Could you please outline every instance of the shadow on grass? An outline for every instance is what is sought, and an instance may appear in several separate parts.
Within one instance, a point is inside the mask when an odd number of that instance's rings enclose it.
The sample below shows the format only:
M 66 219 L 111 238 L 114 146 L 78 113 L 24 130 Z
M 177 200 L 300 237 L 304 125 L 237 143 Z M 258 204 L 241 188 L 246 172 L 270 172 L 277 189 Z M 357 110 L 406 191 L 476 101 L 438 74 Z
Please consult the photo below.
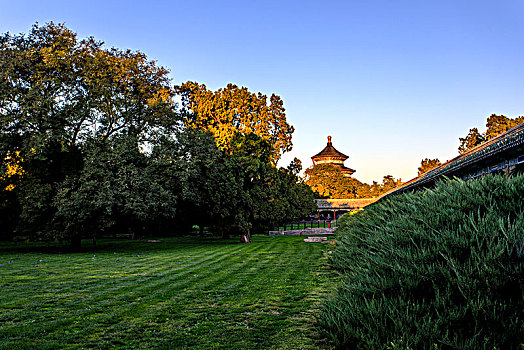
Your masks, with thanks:
M 5 253 L 40 253 L 55 254 L 88 253 L 95 253 L 112 252 L 116 250 L 120 252 L 143 252 L 141 253 L 169 250 L 184 250 L 191 246 L 200 246 L 204 245 L 215 246 L 238 244 L 238 239 L 224 239 L 214 236 L 181 236 L 177 237 L 162 237 L 135 239 L 137 240 L 108 238 L 98 239 L 96 246 L 91 239 L 86 239 L 82 240 L 82 247 L 80 251 L 71 249 L 68 243 L 44 242 L 24 242 L 0 241 L 0 254 Z

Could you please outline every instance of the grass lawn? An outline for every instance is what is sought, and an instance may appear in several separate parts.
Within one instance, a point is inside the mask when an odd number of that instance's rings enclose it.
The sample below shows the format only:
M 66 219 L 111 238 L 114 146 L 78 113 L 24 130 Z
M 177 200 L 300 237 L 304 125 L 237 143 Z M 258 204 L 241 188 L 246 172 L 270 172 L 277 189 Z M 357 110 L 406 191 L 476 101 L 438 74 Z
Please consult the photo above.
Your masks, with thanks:
M 0 278 L 0 348 L 12 349 L 21 348 L 191 348 L 264 349 L 273 348 L 306 349 L 329 348 L 321 339 L 314 326 L 315 315 L 322 300 L 333 290 L 336 279 L 327 267 L 325 252 L 333 246 L 316 243 L 304 243 L 299 236 L 254 236 L 252 244 L 243 244 L 206 237 L 160 239 L 161 243 L 151 243 L 144 240 L 99 240 L 95 251 L 88 241 L 84 241 L 85 253 L 50 252 L 39 247 L 0 243 Z

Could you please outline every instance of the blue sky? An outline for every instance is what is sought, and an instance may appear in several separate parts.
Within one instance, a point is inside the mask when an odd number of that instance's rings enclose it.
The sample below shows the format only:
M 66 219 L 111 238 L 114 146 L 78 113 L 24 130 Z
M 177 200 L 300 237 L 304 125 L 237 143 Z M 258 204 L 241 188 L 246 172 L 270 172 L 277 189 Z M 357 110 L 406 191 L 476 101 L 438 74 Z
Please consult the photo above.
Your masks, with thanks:
M 305 166 L 311 165 L 310 157 L 325 147 L 327 135 L 332 135 L 335 148 L 349 156 L 346 165 L 357 170 L 354 176 L 363 181 L 381 180 L 386 173 L 407 180 L 415 176 L 421 160 L 426 157 L 448 160 L 457 155 L 458 138 L 465 135 L 471 127 L 484 127 L 486 118 L 493 113 L 514 117 L 524 113 L 524 0 L 480 0 L 398 1 L 384 0 L 310 1 L 127 1 L 0 1 L 0 32 L 28 32 L 34 22 L 63 22 L 82 37 L 93 36 L 110 46 L 141 51 L 170 70 L 175 84 L 190 80 L 206 84 L 211 90 L 223 87 L 229 82 L 268 94 L 275 93 L 281 96 L 286 108 L 288 121 L 295 127 L 293 151 L 283 157 L 281 164 L 286 165 L 294 157 L 300 158 Z

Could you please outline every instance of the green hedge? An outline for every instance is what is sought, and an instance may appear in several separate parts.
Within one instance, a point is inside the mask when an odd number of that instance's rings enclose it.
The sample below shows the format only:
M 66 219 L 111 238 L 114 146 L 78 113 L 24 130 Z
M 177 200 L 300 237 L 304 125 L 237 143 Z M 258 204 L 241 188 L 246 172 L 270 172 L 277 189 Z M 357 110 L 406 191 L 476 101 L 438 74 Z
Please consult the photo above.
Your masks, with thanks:
M 509 179 L 499 176 L 490 176 L 467 182 L 456 180 L 446 180 L 438 184 L 434 189 L 396 196 L 379 202 L 354 215 L 347 215 L 339 224 L 336 248 L 330 254 L 330 263 L 344 276 L 335 296 L 325 303 L 319 321 L 324 330 L 341 348 L 378 349 L 382 348 L 503 349 L 521 348 L 524 338 L 524 176 L 517 176 Z

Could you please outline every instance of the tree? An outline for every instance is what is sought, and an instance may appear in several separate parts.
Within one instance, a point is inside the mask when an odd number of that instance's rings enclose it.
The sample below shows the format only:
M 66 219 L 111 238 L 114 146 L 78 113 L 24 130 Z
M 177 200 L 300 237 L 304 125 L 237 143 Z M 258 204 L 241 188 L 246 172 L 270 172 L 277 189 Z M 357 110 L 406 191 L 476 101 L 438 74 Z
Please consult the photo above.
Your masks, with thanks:
M 24 180 L 16 190 L 21 209 L 21 230 L 25 233 L 39 235 L 43 232 L 54 232 L 49 226 L 57 210 L 55 198 L 62 185 L 63 181 L 85 171 L 84 166 L 83 148 L 93 140 L 107 140 L 124 135 L 132 136 L 136 141 L 136 148 L 157 139 L 161 133 L 168 132 L 176 126 L 177 117 L 172 99 L 174 93 L 165 69 L 157 66 L 142 53 L 115 49 L 103 49 L 103 44 L 91 38 L 78 40 L 76 34 L 61 24 L 51 23 L 41 27 L 35 24 L 28 36 L 4 34 L 0 38 L 0 146 L 3 154 L 19 152 L 25 172 Z
M 472 128 L 471 130 L 470 128 L 468 135 L 464 138 L 459 138 L 460 144 L 458 149 L 460 154 L 462 154 L 486 141 L 485 137 L 481 134 L 479 132 L 477 128 Z
M 57 195 L 53 198 L 53 205 L 58 209 L 53 219 L 54 238 L 70 238 L 78 250 L 83 235 L 90 234 L 96 242 L 96 234 L 111 228 L 115 229 L 115 224 L 124 225 L 133 235 L 146 227 L 150 229 L 158 220 L 174 219 L 177 206 L 178 192 L 166 179 L 165 168 L 161 169 L 155 160 L 139 151 L 135 136 L 121 135 L 111 139 L 95 141 L 85 146 L 84 159 L 84 166 L 79 174 L 68 176 L 58 187 Z
M 487 119 L 486 126 L 487 129 L 484 135 L 485 139 L 489 140 L 502 133 L 524 122 L 524 116 L 517 117 L 512 119 L 504 116 L 505 115 L 499 115 L 493 114 Z
M 296 158 L 286 169 L 282 168 L 278 169 L 279 180 L 278 197 L 278 201 L 274 204 L 277 208 L 277 216 L 272 219 L 272 222 L 280 222 L 294 220 L 311 214 L 316 210 L 315 193 L 307 184 L 305 184 L 303 179 L 298 177 L 298 173 L 301 169 L 300 160 Z
M 305 174 L 306 178 L 305 183 L 311 187 L 313 191 L 317 192 L 320 196 L 330 198 L 357 198 L 358 196 L 359 188 L 362 187 L 362 183 L 354 178 L 345 176 L 342 172 L 340 168 L 331 164 L 319 164 L 305 170 Z
M 302 169 L 302 164 L 301 160 L 295 157 L 290 163 L 286 169 L 288 170 L 288 172 L 296 176 L 298 176 L 298 175 Z
M 236 133 L 231 141 L 231 154 L 226 154 L 226 166 L 233 176 L 229 179 L 234 179 L 235 187 L 231 197 L 234 205 L 230 213 L 235 216 L 229 218 L 234 220 L 229 222 L 230 228 L 239 231 L 241 235 L 241 243 L 247 243 L 251 242 L 251 230 L 256 222 L 265 221 L 273 199 L 275 195 L 275 187 L 271 182 L 272 169 L 275 169 L 270 162 L 272 152 L 271 145 L 265 140 L 253 133 L 246 134 Z
M 384 175 L 381 183 L 376 182 L 378 181 L 373 181 L 371 185 L 363 183 L 361 188 L 358 190 L 362 192 L 361 198 L 371 198 L 378 197 L 387 192 L 401 185 L 402 183 L 401 179 L 396 179 L 391 175 Z
M 372 198 L 377 197 L 386 192 L 402 184 L 401 178 L 396 180 L 392 175 L 387 175 L 383 177 L 382 184 L 375 181 L 370 185 L 362 182 L 352 177 L 345 176 L 340 169 L 340 168 L 331 164 L 318 164 L 305 170 L 305 184 L 309 185 L 320 197 L 333 199 L 340 198 L 350 199 L 359 198 Z
M 402 183 L 401 179 L 396 179 L 391 175 L 385 175 L 384 177 L 383 175 L 382 185 L 380 190 L 380 194 L 386 193 L 387 192 L 401 185 Z
M 231 84 L 214 92 L 207 89 L 205 85 L 194 82 L 187 82 L 178 87 L 186 117 L 185 122 L 187 127 L 197 128 L 211 132 L 214 136 L 219 149 L 232 153 L 232 141 L 237 133 L 246 135 L 252 132 L 271 144 L 271 164 L 276 164 L 282 153 L 292 150 L 291 136 L 295 129 L 287 123 L 283 103 L 279 96 L 272 94 L 268 101 L 267 96 L 260 93 L 250 93 L 247 88 Z
M 78 41 L 76 34 L 61 24 L 56 25 L 52 22 L 42 27 L 35 25 L 29 35 L 12 36 L 7 33 L 0 38 L 0 109 L 2 115 L 1 132 L 32 137 L 42 136 L 36 140 L 31 140 L 36 145 L 53 141 L 63 143 L 64 147 L 74 147 L 91 138 L 108 138 L 115 134 L 133 132 L 145 140 L 152 135 L 156 127 L 175 116 L 171 98 L 174 94 L 167 76 L 168 71 L 151 63 L 143 53 L 102 48 L 103 43 L 90 38 Z
M 500 115 L 493 114 L 487 118 L 486 127 L 486 132 L 481 134 L 477 128 L 470 129 L 468 135 L 464 138 L 459 138 L 460 144 L 458 149 L 460 154 L 463 154 L 469 150 L 495 137 L 520 124 L 524 122 L 524 116 L 520 116 L 515 118 L 510 118 Z
M 234 233 L 240 233 L 241 242 L 246 243 L 251 242 L 251 233 L 269 229 L 273 223 L 310 214 L 315 208 L 314 195 L 309 187 L 301 183 L 296 175 L 285 169 L 277 169 L 271 162 L 272 149 L 269 143 L 254 133 L 244 134 L 237 133 L 233 138 L 231 142 L 232 153 L 223 152 L 223 160 L 220 165 L 220 170 L 214 179 L 219 186 L 212 205 L 220 207 L 212 211 L 217 215 L 212 219 L 214 229 L 222 233 L 225 238 Z
M 433 159 L 426 158 L 421 161 L 421 165 L 418 169 L 418 176 L 422 175 L 424 173 L 441 165 L 441 163 L 438 158 L 434 159 Z
M 157 172 L 166 174 L 166 180 L 171 182 L 170 188 L 180 187 L 175 227 L 178 232 L 186 232 L 196 223 L 202 231 L 204 226 L 213 227 L 218 233 L 226 236 L 222 223 L 234 208 L 230 207 L 230 201 L 238 187 L 225 165 L 225 154 L 217 148 L 214 137 L 211 133 L 196 129 L 186 129 L 173 140 L 164 139 L 153 148 L 152 156 L 166 168 Z

